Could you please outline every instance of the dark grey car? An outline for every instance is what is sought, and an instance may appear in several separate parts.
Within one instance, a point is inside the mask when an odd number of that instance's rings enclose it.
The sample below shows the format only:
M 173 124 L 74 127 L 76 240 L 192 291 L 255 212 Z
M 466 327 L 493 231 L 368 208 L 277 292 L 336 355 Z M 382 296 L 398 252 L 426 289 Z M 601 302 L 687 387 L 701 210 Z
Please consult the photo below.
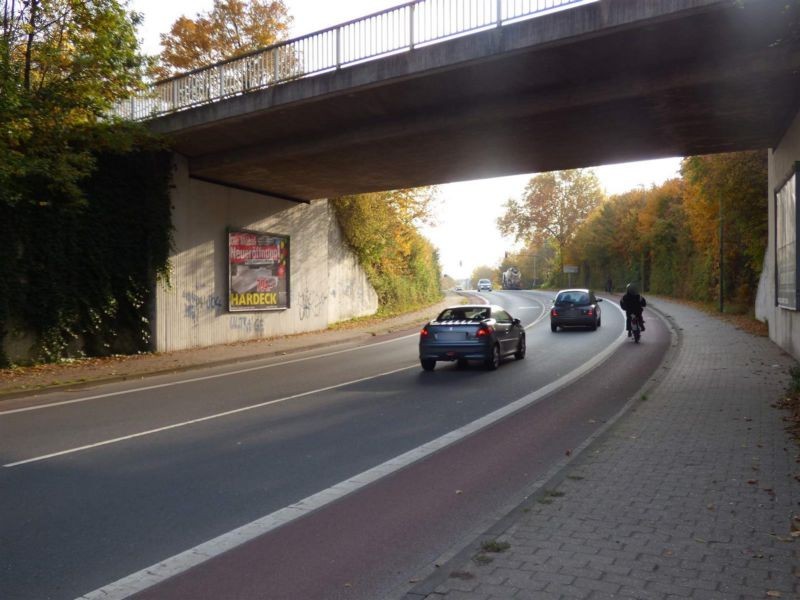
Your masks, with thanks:
M 575 326 L 588 327 L 594 330 L 601 326 L 601 312 L 599 304 L 603 300 L 596 298 L 594 292 L 588 289 L 568 289 L 559 291 L 554 301 L 550 313 L 551 331 L 556 332 L 559 327 L 568 327 Z
M 438 315 L 436 319 L 428 323 L 420 332 L 419 353 L 422 368 L 429 371 L 434 369 L 437 361 L 457 361 L 461 367 L 471 360 L 480 360 L 492 371 L 499 366 L 503 357 L 512 354 L 518 359 L 524 358 L 526 351 L 525 331 L 519 319 L 514 318 L 502 307 L 494 305 L 460 305 L 447 308 Z

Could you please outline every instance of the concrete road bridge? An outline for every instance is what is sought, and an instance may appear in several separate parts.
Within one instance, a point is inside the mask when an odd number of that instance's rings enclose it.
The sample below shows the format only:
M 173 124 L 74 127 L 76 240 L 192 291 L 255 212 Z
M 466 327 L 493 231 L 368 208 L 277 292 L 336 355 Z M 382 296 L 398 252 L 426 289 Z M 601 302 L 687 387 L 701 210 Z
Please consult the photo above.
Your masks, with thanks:
M 119 115 L 142 120 L 172 140 L 177 157 L 173 194 L 175 237 L 172 287 L 158 289 L 153 340 L 160 351 L 316 330 L 336 321 L 375 312 L 378 297 L 347 247 L 326 199 L 339 195 L 662 157 L 761 149 L 769 152 L 770 235 L 756 314 L 769 322 L 771 338 L 798 358 L 800 353 L 800 289 L 800 258 L 797 254 L 800 131 L 800 0 L 419 0 L 158 83 L 149 93 L 118 105 Z M 288 269 L 262 276 L 264 289 L 285 275 L 285 305 L 237 313 L 230 306 L 233 273 L 242 278 L 228 256 L 233 231 L 272 232 L 284 237 Z
M 176 151 L 187 157 L 190 177 L 285 198 L 303 200 L 504 175 L 580 167 L 651 158 L 774 147 L 797 110 L 800 93 L 800 46 L 796 7 L 785 0 L 420 0 L 159 83 L 149 98 L 137 98 L 120 106 L 124 115 L 150 119 L 150 127 L 171 137 Z

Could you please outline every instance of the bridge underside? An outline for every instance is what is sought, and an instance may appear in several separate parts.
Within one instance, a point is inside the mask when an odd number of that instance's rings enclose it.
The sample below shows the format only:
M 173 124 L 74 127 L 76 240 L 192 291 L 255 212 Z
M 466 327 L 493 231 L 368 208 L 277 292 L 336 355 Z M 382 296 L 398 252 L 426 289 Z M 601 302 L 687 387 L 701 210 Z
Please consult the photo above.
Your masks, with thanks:
M 742 6 L 731 0 L 603 0 L 594 3 L 256 92 L 157 119 L 150 126 L 171 136 L 176 151 L 188 157 L 191 177 L 294 199 L 311 199 L 505 175 L 581 167 L 652 158 L 775 147 L 800 103 L 800 29 L 797 5 L 787 11 L 785 0 L 748 0 Z

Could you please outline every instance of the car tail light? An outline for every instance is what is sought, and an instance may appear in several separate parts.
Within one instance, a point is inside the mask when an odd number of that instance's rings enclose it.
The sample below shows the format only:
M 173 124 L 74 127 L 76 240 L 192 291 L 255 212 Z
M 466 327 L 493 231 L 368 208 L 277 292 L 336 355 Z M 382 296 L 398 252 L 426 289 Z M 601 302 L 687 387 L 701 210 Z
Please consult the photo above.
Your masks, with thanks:
M 557 309 L 553 308 L 551 310 L 551 316 L 557 317 L 558 316 L 558 312 Z
M 477 330 L 476 335 L 477 338 L 484 337 L 490 335 L 493 331 L 491 327 L 487 326 L 482 326 Z
M 586 312 L 587 315 L 589 316 L 593 316 L 594 312 L 593 309 L 589 308 Z
M 422 338 L 426 338 L 428 337 L 430 333 L 426 325 L 420 332 L 420 337 Z

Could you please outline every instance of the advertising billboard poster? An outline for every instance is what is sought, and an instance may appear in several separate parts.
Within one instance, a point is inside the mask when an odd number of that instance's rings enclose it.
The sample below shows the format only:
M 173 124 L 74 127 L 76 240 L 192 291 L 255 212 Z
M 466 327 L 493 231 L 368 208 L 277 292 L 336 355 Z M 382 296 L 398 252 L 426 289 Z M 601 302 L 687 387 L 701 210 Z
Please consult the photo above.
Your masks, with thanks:
M 274 310 L 288 309 L 290 305 L 289 282 L 289 261 L 290 255 L 289 236 L 246 230 L 228 230 L 229 297 L 228 307 L 230 312 Z

